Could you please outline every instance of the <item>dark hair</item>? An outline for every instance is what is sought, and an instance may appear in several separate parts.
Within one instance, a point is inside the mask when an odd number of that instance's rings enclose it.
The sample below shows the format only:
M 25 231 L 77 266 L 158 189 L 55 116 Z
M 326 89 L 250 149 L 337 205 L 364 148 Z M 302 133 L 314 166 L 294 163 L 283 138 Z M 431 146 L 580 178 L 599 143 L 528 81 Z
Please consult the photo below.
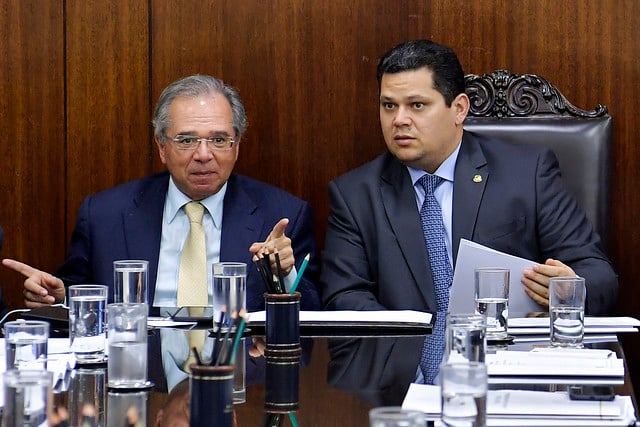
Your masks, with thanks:
M 378 63 L 377 74 L 378 88 L 381 89 L 381 80 L 384 74 L 390 74 L 419 69 L 425 67 L 433 72 L 433 87 L 443 95 L 446 105 L 450 106 L 456 96 L 465 91 L 464 72 L 456 54 L 451 48 L 428 40 L 415 40 L 400 44 L 385 53 Z
M 179 97 L 187 97 L 194 98 L 203 95 L 211 95 L 219 93 L 226 97 L 230 104 L 233 117 L 233 126 L 236 133 L 235 138 L 238 142 L 246 130 L 247 124 L 247 119 L 243 103 L 236 89 L 226 84 L 222 80 L 206 75 L 192 75 L 175 81 L 165 88 L 160 96 L 156 106 L 152 122 L 154 127 L 154 133 L 163 144 L 166 137 L 166 130 L 170 126 L 169 109 L 172 102 Z

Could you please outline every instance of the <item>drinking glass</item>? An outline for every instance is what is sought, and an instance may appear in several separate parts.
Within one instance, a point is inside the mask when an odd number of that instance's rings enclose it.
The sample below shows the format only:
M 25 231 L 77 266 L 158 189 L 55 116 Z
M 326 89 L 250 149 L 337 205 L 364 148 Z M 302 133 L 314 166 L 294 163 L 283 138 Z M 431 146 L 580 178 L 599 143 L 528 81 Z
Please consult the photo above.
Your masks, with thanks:
M 586 291 L 585 279 L 580 277 L 551 277 L 549 285 L 550 334 L 550 342 L 552 346 L 559 347 L 572 347 L 579 348 L 583 346 L 584 334 L 584 315 Z
M 448 363 L 440 365 L 441 393 L 441 419 L 443 426 L 450 427 L 464 426 L 475 427 L 485 427 L 486 421 L 487 373 L 486 364 L 477 362 L 470 362 L 466 363 Z
M 149 392 L 145 391 L 136 392 L 112 390 L 108 392 L 108 407 L 109 415 L 107 418 L 107 427 L 118 427 L 129 426 L 134 427 L 147 425 L 147 405 Z
M 69 323 L 70 329 L 69 333 L 71 350 L 79 363 L 94 363 L 104 361 L 105 343 L 106 337 L 105 324 L 106 306 L 108 287 L 101 285 L 71 285 L 69 289 Z
M 445 356 L 444 360 L 448 362 L 461 361 L 484 362 L 486 353 L 486 320 L 484 316 L 480 314 L 448 314 L 446 318 L 445 344 Z
M 6 357 L 6 370 L 18 369 L 47 370 L 47 345 L 49 334 L 49 323 L 44 321 L 26 320 L 19 320 L 6 322 L 4 326 L 5 331 Z
M 509 269 L 503 268 L 479 268 L 475 270 L 475 301 L 476 313 L 484 315 L 486 319 L 486 336 L 487 340 L 507 340 L 509 285 L 509 279 L 510 273 Z
M 4 407 L 2 413 L 2 427 L 17 427 L 46 425 L 52 402 L 52 383 L 53 373 L 45 370 L 21 370 L 13 369 L 3 373 L 4 389 Z
M 108 368 L 108 387 L 113 388 L 135 388 L 144 387 L 147 383 L 147 362 L 148 358 L 147 349 L 147 304 L 143 303 L 130 304 L 122 303 L 108 304 L 107 310 L 108 314 L 109 359 Z
M 369 415 L 370 427 L 425 427 L 424 415 L 420 412 L 411 410 L 405 410 L 398 406 L 389 406 L 387 407 L 380 407 L 374 408 L 369 411 Z
M 114 268 L 114 302 L 119 303 L 149 303 L 148 298 L 148 261 L 142 260 L 117 260 L 113 262 Z
M 239 262 L 222 262 L 213 264 L 213 292 L 214 326 L 224 329 L 231 327 L 233 330 L 232 319 L 232 315 L 237 317 L 242 309 L 243 311 L 246 307 L 246 264 Z M 233 394 L 233 400 L 234 404 L 244 403 L 246 399 L 245 374 L 246 372 L 245 344 L 243 339 L 240 343 L 240 347 L 236 353 L 234 373 Z M 218 324 L 223 306 L 227 310 L 223 324 Z
M 225 326 L 230 324 L 232 313 L 237 313 L 246 308 L 246 264 L 239 262 L 222 262 L 213 264 L 213 298 L 214 322 L 218 322 L 223 307 L 226 307 Z
M 103 366 L 92 366 L 73 369 L 70 374 L 70 383 L 68 389 L 68 403 L 66 407 L 68 410 L 69 426 L 104 426 L 107 408 L 106 403 L 106 383 L 107 369 Z

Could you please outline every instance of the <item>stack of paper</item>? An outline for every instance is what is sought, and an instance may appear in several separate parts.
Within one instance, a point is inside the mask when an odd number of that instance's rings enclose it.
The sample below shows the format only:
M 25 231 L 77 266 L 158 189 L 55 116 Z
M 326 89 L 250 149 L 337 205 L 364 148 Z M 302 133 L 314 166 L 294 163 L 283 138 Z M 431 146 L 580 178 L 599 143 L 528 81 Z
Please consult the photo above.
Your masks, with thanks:
M 570 400 L 567 392 L 549 392 L 518 390 L 489 390 L 487 397 L 487 426 L 602 426 L 628 426 L 635 422 L 635 415 L 631 398 L 627 396 L 616 396 L 614 400 L 597 402 Z M 438 386 L 411 384 L 402 406 L 406 409 L 423 411 L 427 419 L 435 421 L 438 427 L 441 409 L 440 400 L 440 390 Z
M 640 320 L 630 317 L 593 317 L 587 316 L 585 319 L 585 334 L 613 334 L 621 332 L 637 332 L 640 325 Z M 534 317 L 530 318 L 508 318 L 508 332 L 512 335 L 524 335 L 537 334 L 549 335 L 550 331 L 550 321 L 548 317 Z
M 622 384 L 624 380 L 624 361 L 613 352 L 609 350 L 552 348 L 536 348 L 531 351 L 498 351 L 493 354 L 487 354 L 486 361 L 490 383 L 509 384 L 518 383 L 535 384 L 539 383 L 570 384 Z
M 348 310 L 326 311 L 303 311 L 299 311 L 300 331 L 301 335 L 308 337 L 323 336 L 354 336 L 358 337 L 373 336 L 399 336 L 426 335 L 432 333 L 432 323 L 434 318 L 432 313 L 409 310 L 354 311 Z M 259 335 L 264 332 L 266 320 L 266 311 L 249 312 L 249 327 L 253 334 Z

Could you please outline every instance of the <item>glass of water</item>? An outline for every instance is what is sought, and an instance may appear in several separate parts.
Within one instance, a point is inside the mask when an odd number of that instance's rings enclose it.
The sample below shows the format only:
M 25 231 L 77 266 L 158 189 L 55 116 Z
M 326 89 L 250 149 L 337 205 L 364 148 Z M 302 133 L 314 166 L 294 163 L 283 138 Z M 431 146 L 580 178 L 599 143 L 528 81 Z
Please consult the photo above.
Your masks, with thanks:
M 222 262 L 213 264 L 213 293 L 214 325 L 223 330 L 232 326 L 231 319 L 232 314 L 238 315 L 242 309 L 246 309 L 246 264 L 239 262 Z M 244 350 L 244 340 L 242 340 L 236 356 L 234 374 L 233 397 L 234 404 L 244 403 L 246 399 L 245 374 L 246 370 Z M 218 324 L 223 306 L 226 308 L 225 320 L 222 325 Z
M 584 334 L 584 317 L 586 290 L 585 279 L 580 277 L 551 277 L 549 285 L 550 334 L 550 342 L 552 346 L 561 347 L 570 347 L 579 348 L 583 346 Z
M 226 313 L 227 325 L 230 320 L 232 313 L 237 313 L 246 308 L 246 264 L 238 262 L 222 262 L 213 264 L 213 298 L 214 322 L 218 322 L 222 308 L 226 306 Z
M 49 334 L 49 323 L 44 321 L 20 320 L 15 321 L 6 322 L 4 326 L 5 331 L 6 357 L 6 370 L 18 369 L 47 370 L 47 346 Z
M 106 305 L 108 288 L 102 285 L 71 285 L 69 289 L 69 325 L 70 347 L 78 363 L 96 363 L 104 361 L 106 333 L 105 326 Z
M 113 388 L 136 388 L 145 387 L 147 383 L 147 304 L 143 303 L 130 304 L 122 303 L 109 304 L 107 308 L 108 316 L 109 357 L 108 368 L 108 387 Z
M 460 314 L 448 314 L 446 318 L 445 343 L 445 361 L 449 362 L 462 361 L 485 362 L 486 350 L 486 320 L 484 316 L 480 314 Z
M 486 317 L 486 339 L 497 341 L 507 339 L 509 286 L 510 270 L 506 268 L 477 268 L 475 271 L 475 307 L 476 313 L 481 314 Z
M 424 427 L 425 423 L 424 416 L 421 412 L 412 410 L 406 410 L 398 406 L 390 406 L 386 407 L 379 407 L 371 409 L 369 412 L 370 427 Z
M 18 370 L 14 369 L 7 371 L 3 374 L 4 388 L 4 406 L 2 414 L 2 427 L 16 427 L 48 425 L 47 421 L 52 403 L 52 383 L 53 373 L 45 370 Z
M 148 261 L 144 260 L 117 260 L 113 262 L 114 270 L 114 302 L 119 303 L 148 303 Z
M 441 393 L 441 417 L 442 425 L 448 427 L 466 426 L 471 427 L 484 427 L 486 423 L 486 402 L 488 385 L 486 364 L 477 362 L 469 362 L 467 363 L 448 363 L 440 365 Z

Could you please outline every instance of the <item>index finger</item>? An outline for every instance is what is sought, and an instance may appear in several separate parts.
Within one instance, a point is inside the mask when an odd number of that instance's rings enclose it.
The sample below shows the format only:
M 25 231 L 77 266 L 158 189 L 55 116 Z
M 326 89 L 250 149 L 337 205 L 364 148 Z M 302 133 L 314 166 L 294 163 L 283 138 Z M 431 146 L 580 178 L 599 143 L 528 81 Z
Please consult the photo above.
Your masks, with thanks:
M 24 263 L 11 259 L 3 259 L 2 264 L 6 267 L 24 275 L 25 277 L 29 277 L 35 273 L 39 272 L 39 270 L 32 267 Z
M 282 218 L 274 227 L 267 240 L 274 239 L 276 239 L 284 236 L 284 233 L 289 221 L 288 218 Z

